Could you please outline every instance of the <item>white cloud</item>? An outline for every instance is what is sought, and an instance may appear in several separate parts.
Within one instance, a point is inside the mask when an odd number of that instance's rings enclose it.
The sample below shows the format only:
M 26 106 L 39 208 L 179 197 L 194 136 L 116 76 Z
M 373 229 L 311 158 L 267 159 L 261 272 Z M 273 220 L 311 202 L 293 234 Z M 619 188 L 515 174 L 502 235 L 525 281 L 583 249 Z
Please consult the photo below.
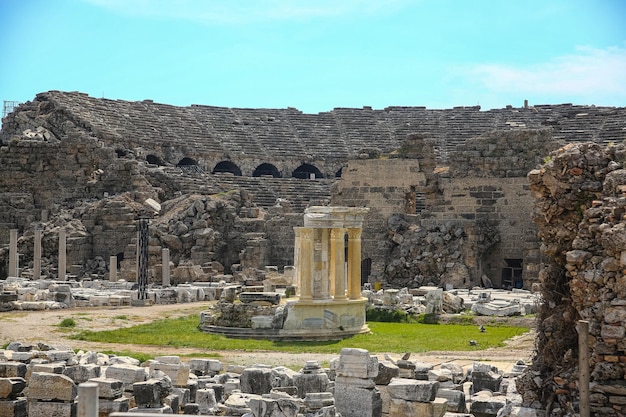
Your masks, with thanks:
M 205 23 L 236 24 L 273 20 L 303 19 L 333 17 L 347 15 L 367 15 L 393 12 L 404 5 L 414 0 L 344 0 L 235 0 L 82 0 L 88 3 L 127 15 L 140 16 L 161 17 L 193 21 Z
M 469 69 L 468 75 L 471 82 L 480 84 L 492 93 L 523 96 L 534 95 L 545 97 L 553 96 L 570 97 L 579 100 L 597 102 L 605 98 L 611 101 L 622 101 L 614 105 L 626 106 L 626 47 L 612 47 L 605 49 L 598 49 L 586 47 L 579 47 L 577 53 L 557 57 L 549 61 L 535 64 L 524 67 L 496 64 L 479 64 Z

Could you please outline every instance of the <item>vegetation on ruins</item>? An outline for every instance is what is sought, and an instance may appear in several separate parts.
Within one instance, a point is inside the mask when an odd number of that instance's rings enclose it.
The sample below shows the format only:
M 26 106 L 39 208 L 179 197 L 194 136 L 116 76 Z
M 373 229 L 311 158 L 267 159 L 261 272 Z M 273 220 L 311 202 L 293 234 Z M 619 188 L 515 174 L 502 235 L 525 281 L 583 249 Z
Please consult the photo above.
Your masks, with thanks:
M 486 332 L 481 332 L 477 326 L 454 324 L 393 323 L 385 322 L 368 322 L 371 333 L 358 335 L 339 341 L 297 342 L 275 342 L 267 340 L 232 339 L 219 335 L 206 334 L 197 328 L 197 314 L 173 319 L 159 320 L 151 323 L 127 328 L 105 331 L 81 331 L 71 337 L 74 339 L 99 342 L 132 344 L 137 346 L 136 350 L 141 352 L 141 345 L 170 346 L 173 350 L 182 347 L 204 349 L 212 351 L 229 350 L 254 351 L 277 351 L 293 353 L 338 353 L 344 347 L 359 347 L 374 352 L 388 352 L 395 353 L 437 351 L 442 350 L 471 351 L 503 346 L 505 340 L 529 331 L 527 327 L 505 326 L 489 326 Z M 470 345 L 470 340 L 477 342 Z

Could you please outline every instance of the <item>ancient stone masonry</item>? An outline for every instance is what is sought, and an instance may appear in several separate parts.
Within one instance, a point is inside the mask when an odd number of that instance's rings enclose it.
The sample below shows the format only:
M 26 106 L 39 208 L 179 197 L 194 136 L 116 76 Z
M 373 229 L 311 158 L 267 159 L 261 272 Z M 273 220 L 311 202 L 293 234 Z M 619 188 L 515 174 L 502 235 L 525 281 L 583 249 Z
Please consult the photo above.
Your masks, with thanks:
M 491 281 L 494 286 L 530 288 L 538 276 L 540 260 L 534 225 L 528 220 L 531 199 L 525 174 L 562 143 L 590 140 L 603 143 L 623 141 L 626 109 L 572 105 L 540 106 L 482 111 L 476 106 L 433 111 L 420 107 L 389 107 L 381 110 L 340 108 L 317 114 L 305 114 L 295 109 L 236 109 L 206 106 L 175 107 L 146 100 L 137 102 L 93 98 L 81 93 L 52 91 L 39 94 L 3 119 L 0 144 L 0 277 L 6 276 L 9 230 L 20 230 L 19 249 L 22 268 L 34 263 L 28 239 L 40 228 L 43 236 L 42 274 L 53 274 L 54 248 L 45 244 L 59 229 L 67 232 L 67 258 L 69 275 L 107 274 L 107 260 L 116 255 L 121 279 L 133 279 L 136 218 L 143 211 L 142 204 L 149 197 L 169 208 L 151 221 L 150 270 L 158 270 L 162 248 L 169 248 L 173 267 L 196 268 L 218 261 L 226 271 L 275 265 L 281 268 L 293 261 L 294 227 L 302 226 L 301 213 L 309 206 L 329 204 L 370 208 L 363 232 L 363 282 L 380 282 L 387 286 L 419 284 L 423 275 L 426 283 L 468 286 Z M 211 205 L 208 198 L 233 201 L 234 208 L 222 209 L 222 217 L 208 220 Z M 440 239 L 451 239 L 455 250 L 441 251 Z M 427 269 L 417 253 L 434 253 Z M 397 230 L 398 223 L 412 226 Z
M 420 285 L 430 283 L 441 285 L 449 284 L 464 288 L 484 284 L 486 278 L 496 286 L 530 288 L 538 273 L 540 258 L 534 226 L 529 216 L 532 201 L 525 173 L 539 165 L 556 144 L 547 129 L 493 132 L 468 140 L 449 153 L 449 165 L 436 167 L 416 154 L 433 155 L 432 142 L 422 136 L 410 136 L 399 154 L 416 158 L 409 159 L 362 160 L 349 162 L 333 196 L 333 202 L 352 205 L 362 202 L 371 209 L 364 232 L 364 258 L 371 257 L 372 281 L 378 280 L 395 287 Z M 524 280 L 516 280 L 523 272 Z
M 575 330 L 577 321 L 582 319 L 589 322 L 590 339 L 589 344 L 591 388 L 590 400 L 592 416 L 620 416 L 626 414 L 626 387 L 624 380 L 626 373 L 626 232 L 626 168 L 626 148 L 623 144 L 604 146 L 590 143 L 568 145 L 552 153 L 546 164 L 528 174 L 536 201 L 534 217 L 542 243 L 542 251 L 547 257 L 545 266 L 540 275 L 543 303 L 539 316 L 537 352 L 532 369 L 518 385 L 526 404 L 546 408 L 555 416 L 572 415 L 577 411 L 580 400 L 577 334 Z

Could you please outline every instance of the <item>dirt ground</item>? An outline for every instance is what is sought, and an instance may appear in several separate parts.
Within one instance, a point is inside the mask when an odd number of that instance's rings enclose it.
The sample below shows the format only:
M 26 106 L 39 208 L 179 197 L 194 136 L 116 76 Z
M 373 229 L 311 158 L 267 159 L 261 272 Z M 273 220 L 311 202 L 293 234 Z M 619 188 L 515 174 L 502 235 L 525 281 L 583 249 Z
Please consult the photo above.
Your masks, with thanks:
M 81 341 L 67 338 L 76 330 L 102 330 L 133 326 L 165 318 L 174 318 L 198 313 L 207 307 L 208 303 L 193 303 L 189 304 L 155 305 L 144 307 L 106 307 L 37 311 L 20 311 L 0 312 L 0 347 L 14 341 L 30 343 L 44 342 L 53 345 L 67 346 L 75 350 L 94 351 L 126 351 L 142 352 L 154 355 L 213 354 L 225 365 L 249 365 L 262 363 L 267 365 L 295 367 L 303 365 L 309 360 L 317 360 L 324 364 L 340 354 L 294 354 L 278 352 L 253 353 L 237 351 L 213 351 L 201 349 L 119 344 Z M 411 359 L 437 365 L 453 361 L 464 367 L 470 366 L 475 361 L 485 361 L 506 372 L 520 359 L 530 363 L 534 347 L 535 333 L 532 331 L 523 335 L 510 339 L 505 347 L 469 352 L 445 351 L 434 351 L 410 355 Z M 70 331 L 59 326 L 62 319 L 73 318 L 77 325 Z M 381 348 L 381 352 L 369 352 L 383 359 L 385 353 Z M 512 324 L 530 325 L 531 321 L 520 322 L 518 318 Z M 395 359 L 400 359 L 401 354 L 393 353 L 388 355 Z

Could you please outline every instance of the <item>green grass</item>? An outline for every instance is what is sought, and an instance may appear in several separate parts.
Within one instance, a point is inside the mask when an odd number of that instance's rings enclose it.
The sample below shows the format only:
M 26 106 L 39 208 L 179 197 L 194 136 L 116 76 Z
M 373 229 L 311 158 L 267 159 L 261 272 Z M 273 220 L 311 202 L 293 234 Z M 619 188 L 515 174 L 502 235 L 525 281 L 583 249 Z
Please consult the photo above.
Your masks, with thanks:
M 314 352 L 319 353 L 338 353 L 343 347 L 360 347 L 373 353 L 380 352 L 392 352 L 397 353 L 442 350 L 473 351 L 502 346 L 505 340 L 528 331 L 526 327 L 487 326 L 487 332 L 481 333 L 476 326 L 453 324 L 398 323 L 367 322 L 372 333 L 358 335 L 339 341 L 313 342 L 277 342 L 249 339 L 243 340 L 227 338 L 223 336 L 204 333 L 198 329 L 199 318 L 196 314 L 175 319 L 168 319 L 122 329 L 95 332 L 89 331 L 82 331 L 72 335 L 73 339 L 98 342 L 179 347 L 186 347 L 216 351 L 225 350 L 256 351 L 278 351 L 294 353 Z M 477 346 L 471 346 L 469 340 L 476 340 Z
M 60 322 L 59 326 L 65 328 L 72 328 L 76 326 L 76 323 L 74 319 L 72 318 L 65 318 Z

